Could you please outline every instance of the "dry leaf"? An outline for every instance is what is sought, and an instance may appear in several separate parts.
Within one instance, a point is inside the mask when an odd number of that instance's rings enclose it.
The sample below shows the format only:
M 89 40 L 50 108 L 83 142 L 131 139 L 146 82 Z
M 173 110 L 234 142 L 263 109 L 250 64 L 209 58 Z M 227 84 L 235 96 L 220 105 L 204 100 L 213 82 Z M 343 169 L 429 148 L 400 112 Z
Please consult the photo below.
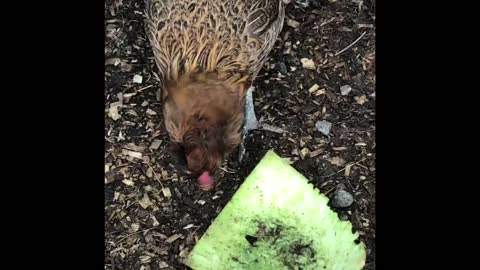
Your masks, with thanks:
M 136 223 L 132 223 L 131 226 L 133 232 L 137 232 L 139 230 L 140 226 L 140 225 Z
M 303 148 L 300 152 L 300 157 L 303 159 L 305 159 L 309 153 L 309 149 L 307 148 Z
M 328 161 L 333 165 L 338 167 L 342 167 L 345 163 L 345 160 L 341 159 L 343 158 L 337 157 L 333 157 Z
M 137 92 L 134 92 L 130 93 L 124 93 L 123 96 L 125 99 L 130 99 L 132 97 L 137 94 Z
M 297 28 L 300 24 L 301 23 L 292 19 L 287 18 L 287 22 L 286 20 L 287 25 L 293 28 Z
M 315 96 L 319 96 L 325 94 L 326 92 L 325 88 L 321 88 L 323 89 L 320 89 L 314 93 Z
M 316 150 L 315 150 L 310 153 L 310 157 L 313 158 L 319 155 L 325 151 L 322 149 L 318 149 Z
M 195 225 L 193 224 L 189 224 L 186 226 L 182 228 L 185 229 L 189 229 L 195 227 Z
M 123 175 L 124 179 L 125 179 L 129 178 L 130 174 L 129 171 L 130 173 L 130 169 L 127 165 L 127 167 L 123 167 L 118 169 L 117 172 L 118 173 Z
M 140 262 L 144 264 L 147 264 L 151 262 L 151 257 L 146 255 L 142 255 L 144 256 L 139 256 Z M 141 267 L 140 270 L 146 270 L 145 269 L 145 268 L 142 264 L 143 269 Z
M 137 145 L 133 143 L 129 143 L 125 145 L 124 148 L 130 150 L 137 152 L 142 152 L 147 148 L 144 146 L 137 146 Z
M 163 261 L 160 261 L 158 264 L 159 268 L 161 269 L 165 268 L 169 268 L 169 264 Z
M 138 117 L 138 116 L 137 112 L 131 109 L 126 112 L 126 113 L 134 116 Z
M 141 84 L 143 80 L 143 77 L 140 75 L 134 75 L 133 80 L 134 83 Z
M 162 140 L 154 140 L 151 144 L 149 148 L 155 150 L 157 150 L 160 146 L 162 142 Z
M 104 177 L 104 183 L 107 184 L 114 182 L 114 178 L 113 177 L 109 179 L 106 177 Z
M 347 177 L 349 177 L 351 173 L 351 168 L 353 164 L 347 164 L 345 168 L 345 173 L 343 174 Z
M 105 64 L 106 65 L 111 65 L 118 66 L 120 64 L 121 60 L 118 58 L 109 58 L 111 59 L 106 59 Z
M 259 129 L 272 132 L 281 134 L 287 132 L 284 129 L 271 125 L 264 123 L 262 123 L 259 128 Z
M 169 187 L 166 187 L 162 189 L 162 191 L 163 195 L 167 198 L 170 198 L 171 196 L 171 192 Z
M 323 120 L 321 121 L 317 121 L 315 124 L 315 126 L 319 132 L 320 132 L 326 136 L 328 136 L 330 132 L 332 125 L 333 124 L 327 121 Z
M 301 61 L 303 68 L 313 70 L 315 70 L 315 65 L 313 61 L 313 60 L 306 58 L 302 58 Z
M 110 106 L 109 110 L 108 115 L 111 119 L 115 121 L 119 119 L 120 117 L 120 113 L 119 115 L 118 109 L 121 105 L 117 102 L 113 103 L 111 103 Z
M 172 243 L 181 237 L 182 237 L 182 234 L 175 234 L 171 236 L 164 241 L 171 244 Z
M 313 86 L 309 88 L 308 92 L 310 93 L 314 93 L 321 87 L 317 84 L 314 84 Z
M 113 201 L 117 201 L 120 195 L 120 193 L 116 191 L 115 190 L 114 195 Z
M 149 207 L 153 205 L 153 204 L 150 200 L 147 194 L 145 193 L 142 199 L 138 201 L 138 202 L 143 209 L 147 209 Z
M 347 95 L 352 91 L 352 87 L 349 85 L 344 85 L 340 87 L 341 96 L 342 95 L 344 96 Z
M 357 103 L 361 105 L 365 104 L 364 103 L 368 101 L 368 100 L 365 95 L 361 95 L 363 96 L 355 96 L 354 98 Z
M 153 176 L 153 169 L 150 167 L 149 166 L 146 172 L 146 174 L 148 178 L 152 178 Z
M 125 149 L 122 149 L 122 154 L 128 156 L 135 158 L 142 159 L 142 153 L 129 150 Z
M 122 183 L 123 183 L 128 186 L 133 186 L 134 184 L 134 182 L 133 181 L 128 179 L 124 179 L 123 181 L 122 179 Z
M 156 218 L 154 217 L 156 216 L 151 215 L 150 218 L 152 219 L 153 223 L 152 225 L 155 227 L 159 225 L 160 225 L 160 224 Z
M 338 31 L 346 32 L 350 32 L 353 30 L 345 26 L 341 26 L 343 27 L 338 28 Z
M 156 114 L 158 113 L 153 110 L 149 108 L 146 110 L 146 114 L 153 116 L 154 115 L 158 115 Z
M 162 168 L 160 168 L 161 172 L 161 176 L 163 180 L 165 180 L 169 178 L 168 172 Z
M 123 93 L 121 92 L 119 93 L 117 93 L 118 103 L 121 105 L 123 105 Z

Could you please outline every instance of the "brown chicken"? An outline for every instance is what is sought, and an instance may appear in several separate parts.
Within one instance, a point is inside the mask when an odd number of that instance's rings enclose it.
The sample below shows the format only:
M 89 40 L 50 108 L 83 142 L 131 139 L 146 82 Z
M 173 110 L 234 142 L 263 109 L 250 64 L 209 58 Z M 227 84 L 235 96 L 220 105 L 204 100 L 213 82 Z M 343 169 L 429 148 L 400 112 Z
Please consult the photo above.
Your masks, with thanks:
M 248 130 L 256 128 L 256 119 L 253 111 L 252 94 L 252 83 L 260 70 L 273 46 L 283 25 L 284 17 L 284 3 L 280 0 L 147 0 L 146 17 L 146 31 L 153 49 L 160 76 L 164 123 L 172 142 L 183 146 L 189 170 L 198 176 L 202 188 L 208 190 L 213 184 L 212 177 L 226 156 L 231 153 L 241 144 L 240 160 L 244 151 L 243 141 Z

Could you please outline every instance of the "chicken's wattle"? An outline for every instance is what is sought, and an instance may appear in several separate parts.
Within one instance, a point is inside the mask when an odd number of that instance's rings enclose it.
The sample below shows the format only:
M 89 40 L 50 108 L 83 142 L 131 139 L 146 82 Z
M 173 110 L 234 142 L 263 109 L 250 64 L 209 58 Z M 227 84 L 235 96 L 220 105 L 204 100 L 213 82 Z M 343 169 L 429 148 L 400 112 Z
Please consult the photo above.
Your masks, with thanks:
M 198 181 L 201 189 L 205 191 L 206 191 L 212 188 L 213 184 L 213 179 L 207 171 L 205 171 L 199 176 Z

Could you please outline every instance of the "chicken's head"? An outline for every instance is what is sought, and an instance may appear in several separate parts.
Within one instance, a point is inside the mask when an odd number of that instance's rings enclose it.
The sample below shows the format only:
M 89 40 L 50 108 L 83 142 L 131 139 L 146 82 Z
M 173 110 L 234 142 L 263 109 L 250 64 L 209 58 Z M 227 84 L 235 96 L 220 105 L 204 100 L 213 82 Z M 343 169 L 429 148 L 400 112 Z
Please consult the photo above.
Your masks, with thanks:
M 225 145 L 221 128 L 210 128 L 206 129 L 193 129 L 186 132 L 184 136 L 184 146 L 187 164 L 189 170 L 199 177 L 200 185 L 202 189 L 207 190 L 213 186 L 213 175 L 216 173 L 225 157 L 227 150 Z
M 203 190 L 209 190 L 213 185 L 213 176 L 221 165 L 225 157 L 235 149 L 240 142 L 241 133 L 240 132 L 244 117 L 243 107 L 244 99 L 244 85 L 240 83 L 233 84 L 220 79 L 214 74 L 199 74 L 185 77 L 168 85 L 168 94 L 164 101 L 164 119 L 166 128 L 171 138 L 174 142 L 182 145 L 186 162 L 189 170 L 197 176 Z

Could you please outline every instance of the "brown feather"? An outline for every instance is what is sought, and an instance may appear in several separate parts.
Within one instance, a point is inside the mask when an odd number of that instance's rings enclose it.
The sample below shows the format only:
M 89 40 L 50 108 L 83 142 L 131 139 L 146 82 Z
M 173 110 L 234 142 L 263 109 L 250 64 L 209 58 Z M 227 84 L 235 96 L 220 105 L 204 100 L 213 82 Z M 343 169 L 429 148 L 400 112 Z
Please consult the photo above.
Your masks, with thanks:
M 274 44 L 283 24 L 284 16 L 284 3 L 280 0 L 147 0 L 146 17 L 146 31 L 153 49 L 160 76 L 165 126 L 173 143 L 184 145 L 189 169 L 198 173 L 204 170 L 215 171 L 228 153 L 232 152 L 240 142 L 240 132 L 244 119 L 244 103 L 246 91 L 256 77 Z

